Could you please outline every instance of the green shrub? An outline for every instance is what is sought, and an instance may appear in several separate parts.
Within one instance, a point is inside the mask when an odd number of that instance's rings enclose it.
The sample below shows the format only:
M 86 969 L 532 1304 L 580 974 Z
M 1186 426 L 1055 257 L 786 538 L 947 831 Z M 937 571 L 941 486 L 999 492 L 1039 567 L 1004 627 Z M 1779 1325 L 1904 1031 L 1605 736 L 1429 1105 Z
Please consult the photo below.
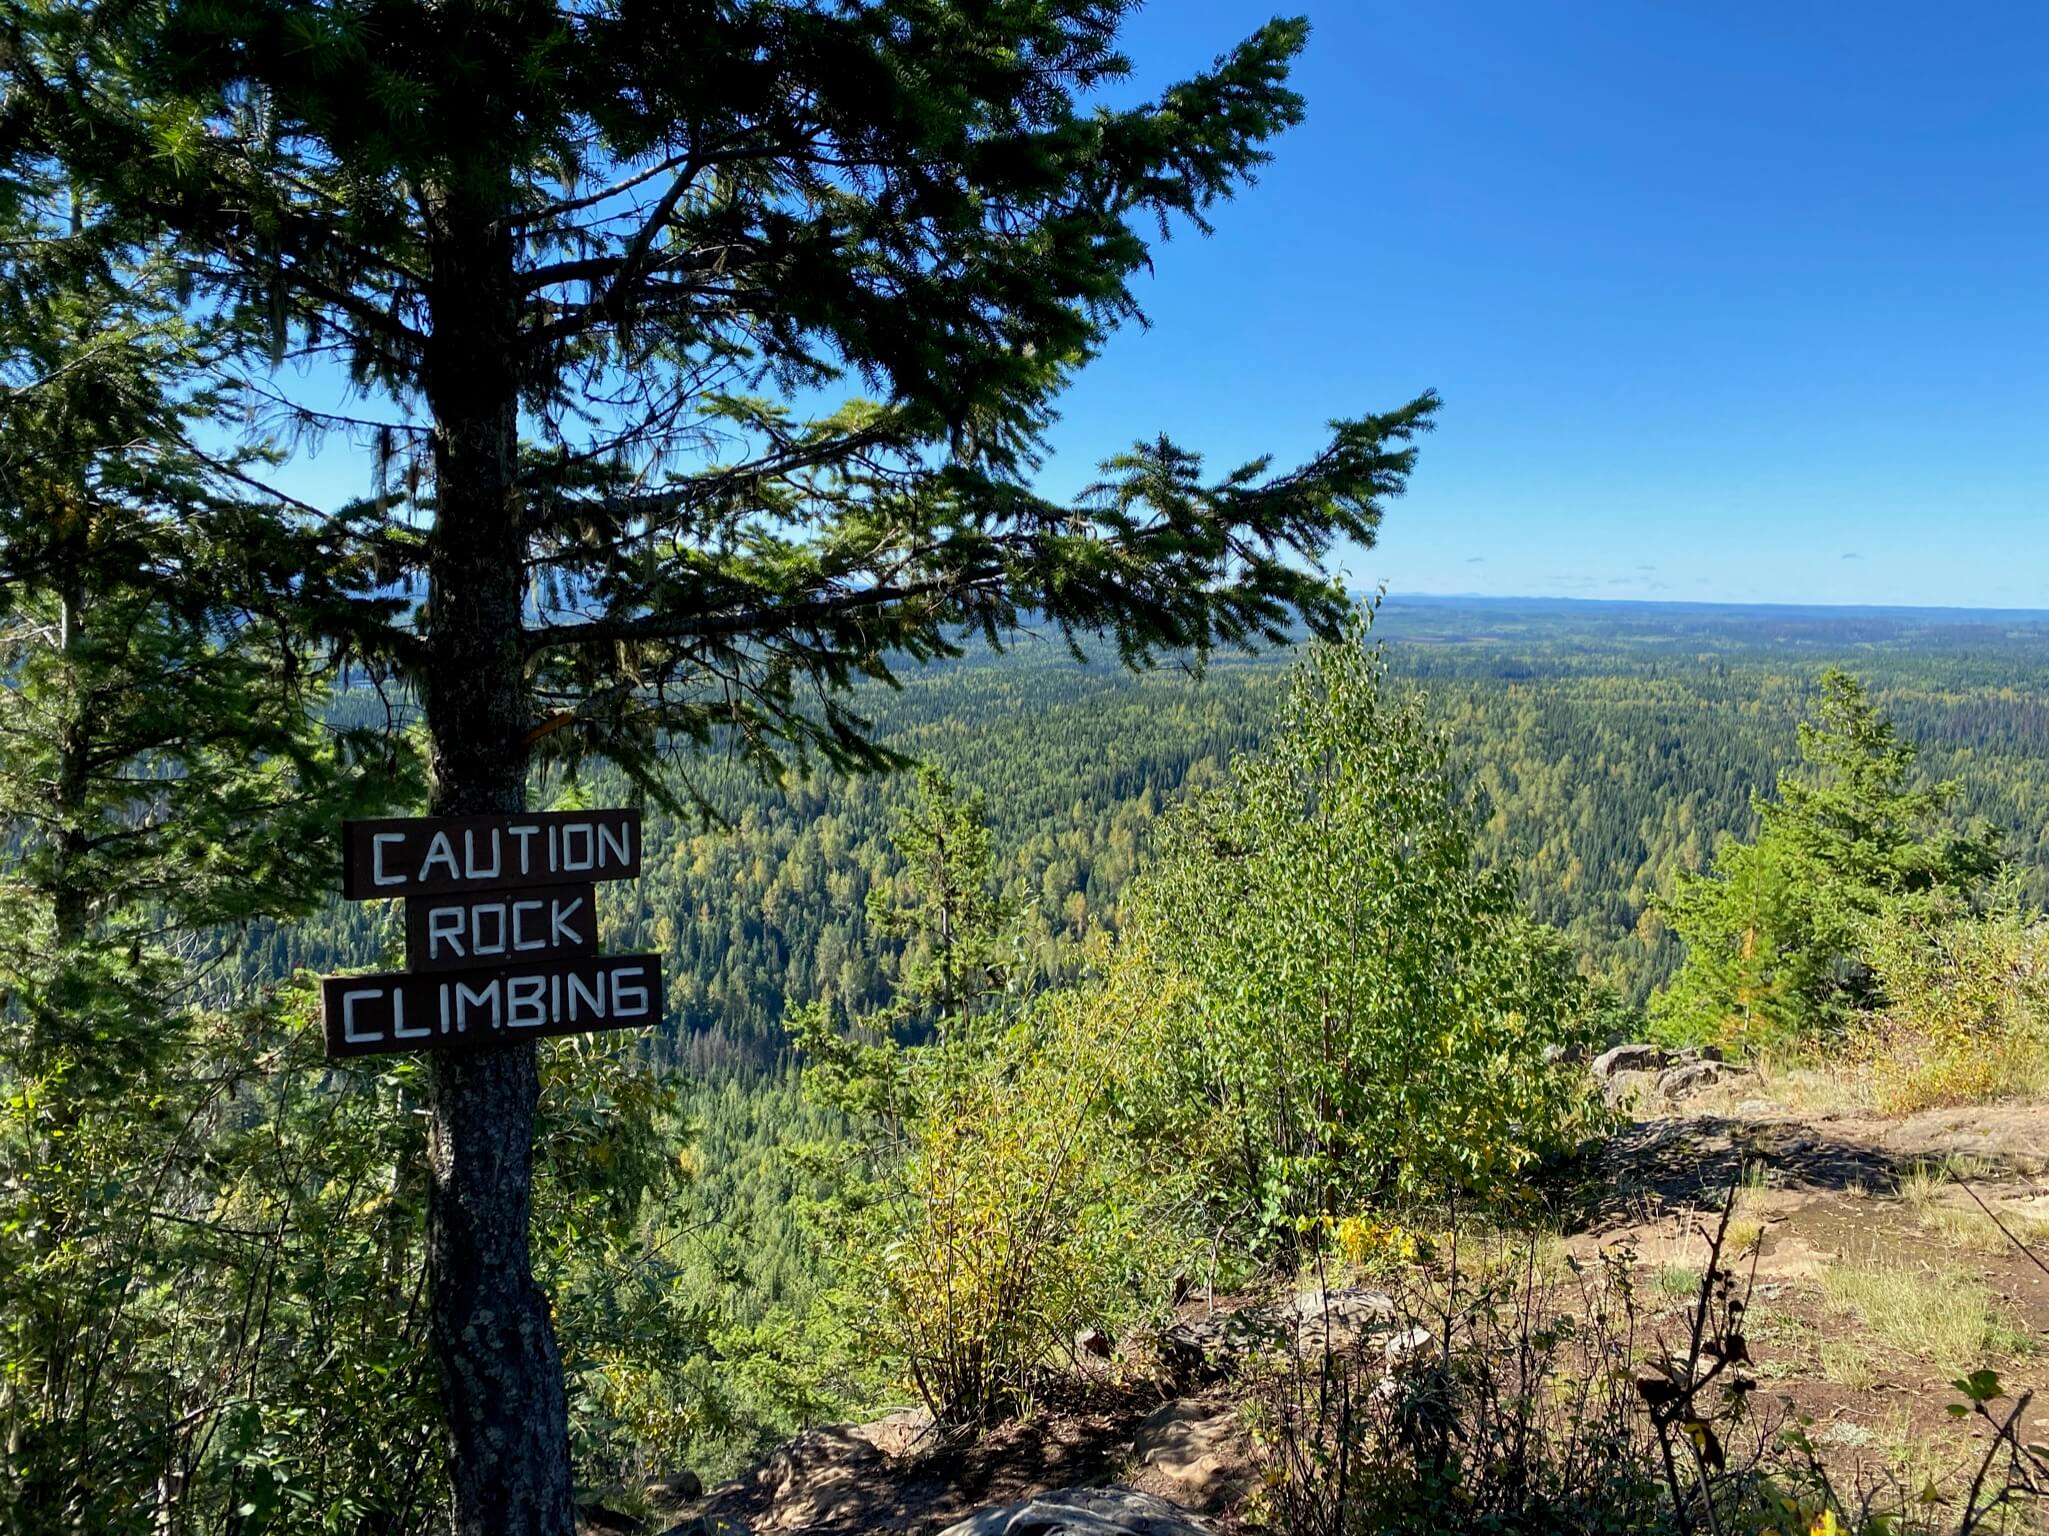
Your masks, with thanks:
M 1134 1048 L 1143 1064 L 1145 1129 L 1196 1172 L 1214 1226 L 1247 1225 L 1258 1244 L 1292 1246 L 1307 1224 L 1387 1199 L 1513 1195 L 1540 1161 L 1573 1145 L 1598 1119 L 1578 1057 L 1594 1039 L 1593 999 L 1556 936 L 1523 915 L 1507 872 L 1476 868 L 1474 808 L 1457 787 L 1444 734 L 1430 725 L 1420 696 L 1389 697 L 1385 657 L 1366 641 L 1367 614 L 1344 642 L 1313 645 L 1295 671 L 1278 733 L 1261 752 L 1238 759 L 1228 785 L 1196 798 L 1170 822 L 1160 863 L 1136 884 L 1108 987 L 1140 1025 Z
M 1171 1183 L 1144 1166 L 1147 1149 L 1126 1124 L 1134 1068 L 1116 995 L 1081 987 L 1022 1002 L 999 987 L 1004 918 L 988 895 L 991 871 L 981 798 L 925 770 L 915 805 L 898 820 L 895 842 L 907 865 L 899 885 L 869 904 L 877 928 L 907 942 L 892 1001 L 842 1031 L 824 1008 L 798 1010 L 792 1024 L 804 1054 L 806 1094 L 853 1119 L 860 1155 L 848 1157 L 837 1200 L 826 1213 L 843 1261 L 831 1309 L 874 1365 L 909 1386 L 942 1424 L 978 1424 L 1019 1408 L 1044 1367 L 1064 1353 L 1083 1326 L 1116 1326 L 1159 1295 L 1180 1251 L 1161 1215 Z
M 2020 903 L 2010 878 L 1999 885 L 1987 911 L 1978 914 L 1956 901 L 1892 902 L 1868 928 L 1863 948 L 1888 1002 L 1860 1018 L 1853 1034 L 1853 1052 L 1869 1063 L 1877 1108 L 1890 1115 L 2037 1094 L 2049 1086 L 2049 955 L 2042 935 Z
M 903 1160 L 883 1182 L 881 1197 L 853 1223 L 852 1263 L 839 1293 L 840 1313 L 881 1359 L 891 1362 L 941 1423 L 979 1423 L 1015 1410 L 1028 1399 L 1043 1367 L 1070 1357 L 1076 1332 L 1096 1325 L 1114 1332 L 1165 1298 L 1166 1278 L 1183 1254 L 1163 1216 L 1163 1187 L 1119 1116 L 1127 1069 L 1098 996 L 1078 991 L 1049 996 L 974 1049 L 937 1047 L 914 1054 Z

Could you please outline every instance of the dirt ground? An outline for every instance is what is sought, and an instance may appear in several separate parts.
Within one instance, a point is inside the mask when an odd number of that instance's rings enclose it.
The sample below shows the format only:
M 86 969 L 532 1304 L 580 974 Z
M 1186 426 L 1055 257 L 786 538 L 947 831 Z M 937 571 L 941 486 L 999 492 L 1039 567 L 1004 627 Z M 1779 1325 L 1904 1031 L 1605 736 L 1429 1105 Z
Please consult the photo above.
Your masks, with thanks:
M 1705 1232 L 1733 1180 L 1737 1204 L 1731 1227 L 1735 1267 L 1755 1282 L 1749 1339 L 1763 1388 L 1801 1416 L 1832 1464 L 1922 1486 L 1966 1461 L 1984 1429 L 1950 1417 L 1957 1377 L 1994 1368 L 2013 1401 L 2049 1382 L 2049 1104 L 1935 1110 L 1891 1122 L 1860 1114 L 1804 1114 L 1779 1104 L 1752 1103 L 1705 1113 L 1662 1115 L 1633 1123 L 1610 1145 L 1588 1219 L 1564 1238 L 1565 1251 L 1581 1259 L 1620 1246 L 1633 1252 L 1642 1290 L 1672 1327 L 1681 1321 L 1707 1251 Z M 2019 1421 L 2025 1440 L 2049 1440 L 2049 1395 Z
M 1822 1085 L 1779 1082 L 1763 1097 L 1753 1084 L 1698 1102 L 1653 1105 L 1613 1138 L 1558 1214 L 1546 1264 L 1593 1266 L 1604 1254 L 1625 1256 L 1650 1337 L 1681 1334 L 1707 1252 L 1706 1232 L 1733 1187 L 1728 1256 L 1753 1288 L 1748 1330 L 1761 1415 L 1807 1423 L 1807 1433 L 1844 1482 L 1881 1480 L 1908 1490 L 1953 1482 L 1985 1432 L 1949 1415 L 1954 1379 L 1985 1367 L 1999 1371 L 2009 1407 L 2022 1393 L 2049 1386 L 2049 1104 L 1933 1111 L 1897 1121 L 1819 1108 Z M 1218 1529 L 1232 1531 L 1253 1472 L 1247 1449 L 1212 1446 L 1208 1459 L 1157 1452 L 1159 1416 L 1179 1417 L 1220 1438 L 1235 1436 L 1231 1381 L 1173 1382 L 1123 1363 L 1054 1390 L 1036 1415 L 972 1442 L 940 1443 L 910 1414 L 874 1425 L 810 1431 L 696 1507 L 700 1531 L 737 1521 L 750 1531 L 935 1533 L 972 1511 L 1061 1487 L 1122 1482 L 1205 1509 Z M 2049 1393 L 2020 1422 L 2023 1439 L 2049 1441 Z M 1274 1304 L 1272 1296 L 1216 1298 L 1216 1314 Z M 1210 1306 L 1190 1300 L 1183 1323 L 1215 1330 Z

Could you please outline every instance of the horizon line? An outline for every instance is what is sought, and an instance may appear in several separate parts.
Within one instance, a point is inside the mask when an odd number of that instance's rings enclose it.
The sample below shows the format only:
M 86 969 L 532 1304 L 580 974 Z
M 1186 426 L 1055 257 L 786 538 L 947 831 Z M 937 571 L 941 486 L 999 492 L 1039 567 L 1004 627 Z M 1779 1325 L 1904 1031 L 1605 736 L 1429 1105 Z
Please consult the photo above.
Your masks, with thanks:
M 1389 585 L 1385 590 L 1385 600 L 1464 601 L 1495 603 L 1571 603 L 1591 605 L 1679 608 L 1705 608 L 1857 613 L 2025 615 L 2049 620 L 2049 607 L 1863 602 L 1796 601 L 1717 598 L 1596 596 L 1532 593 L 1507 594 L 1472 592 L 1404 591 Z M 1373 589 L 1359 589 L 1352 596 L 1368 597 Z

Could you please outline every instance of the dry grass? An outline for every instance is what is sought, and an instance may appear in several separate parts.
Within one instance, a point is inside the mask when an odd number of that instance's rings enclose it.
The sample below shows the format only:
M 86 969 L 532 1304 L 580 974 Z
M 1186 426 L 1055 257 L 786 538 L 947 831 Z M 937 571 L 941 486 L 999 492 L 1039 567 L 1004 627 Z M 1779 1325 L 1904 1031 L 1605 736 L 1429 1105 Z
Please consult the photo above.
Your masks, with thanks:
M 1696 1104 L 1725 1114 L 1744 1103 L 1762 1103 L 1774 1113 L 1800 1117 L 1841 1114 L 1871 1114 L 1875 1105 L 1874 1087 L 1865 1074 L 1845 1071 L 1839 1061 L 1820 1062 L 1801 1057 L 1760 1056 L 1744 1061 L 1755 1075 L 1739 1078 L 1686 1101 L 1689 1109 Z
M 1820 1377 L 1825 1381 L 1855 1391 L 1865 1391 L 1877 1385 L 1881 1379 L 1877 1364 L 1870 1352 L 1853 1335 L 1823 1336 L 1818 1347 Z
M 1950 1039 L 1933 1039 L 1880 1031 L 1858 1046 L 1875 1111 L 1887 1117 L 1902 1117 L 1927 1109 L 1980 1105 L 2040 1097 L 2049 1090 L 2049 1053 L 2036 1029 L 2016 1029 L 2001 1033 Z
M 1776 1057 L 1758 1056 L 1743 1061 L 1750 1073 L 1687 1097 L 1684 1112 L 1729 1114 L 1742 1105 L 1760 1105 L 1771 1113 L 1801 1118 L 1831 1115 L 1867 1116 L 1894 1119 L 1931 1109 L 2049 1098 L 2049 1049 L 2037 1031 L 2025 1031 L 1953 1044 L 1876 1030 L 1849 1043 L 1820 1051 Z
M 1980 1196 L 1996 1211 L 2007 1232 L 1959 1188 L 1962 1183 L 1983 1177 L 1984 1166 L 1969 1158 L 1953 1157 L 1914 1165 L 1901 1176 L 1897 1193 L 1923 1229 L 1957 1249 L 1990 1256 L 2010 1251 L 2013 1243 L 2006 1233 L 2030 1246 L 2049 1245 L 2049 1218 L 2010 1209 L 2000 1210 L 2001 1203 L 1995 1195 Z
M 1987 1286 L 1959 1269 L 1932 1269 L 1882 1260 L 1824 1267 L 1820 1277 L 1824 1299 L 1836 1309 L 1854 1317 L 1879 1343 L 1944 1371 L 1965 1372 L 1995 1359 L 2005 1359 L 2028 1352 L 2033 1346 L 2032 1334 L 2017 1320 L 1998 1306 Z M 1825 1375 L 1828 1367 L 1829 1341 L 1823 1347 Z M 1837 1363 L 1848 1368 L 1846 1357 Z

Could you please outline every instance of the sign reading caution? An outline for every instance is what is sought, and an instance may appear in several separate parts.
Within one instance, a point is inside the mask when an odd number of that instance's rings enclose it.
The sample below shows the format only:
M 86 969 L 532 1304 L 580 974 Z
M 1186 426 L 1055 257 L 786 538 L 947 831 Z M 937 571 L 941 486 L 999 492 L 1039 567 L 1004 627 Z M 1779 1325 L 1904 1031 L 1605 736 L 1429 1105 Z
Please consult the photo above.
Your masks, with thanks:
M 595 882 L 636 878 L 641 870 L 641 816 L 636 810 L 595 810 L 517 815 L 365 820 L 344 823 L 343 894 L 350 900 L 405 898 L 408 969 L 401 973 L 323 979 L 323 1013 L 328 1056 L 487 1045 L 521 1038 L 653 1025 L 662 1015 L 659 956 L 600 956 L 596 923 Z

